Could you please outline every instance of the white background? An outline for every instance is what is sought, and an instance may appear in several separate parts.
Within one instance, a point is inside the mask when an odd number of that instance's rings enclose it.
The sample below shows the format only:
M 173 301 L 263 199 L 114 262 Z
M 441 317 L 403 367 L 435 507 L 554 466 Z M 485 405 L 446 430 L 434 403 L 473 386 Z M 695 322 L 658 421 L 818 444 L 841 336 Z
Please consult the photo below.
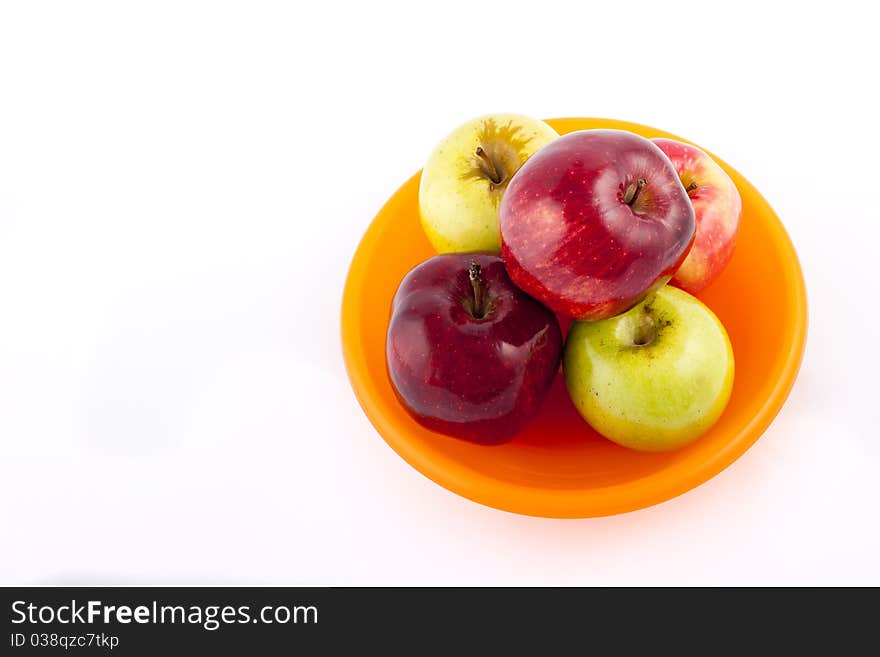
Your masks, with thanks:
M 378 3 L 146 2 L 3 2 L 0 11 L 0 584 L 209 583 L 298 584 L 880 584 L 880 447 L 878 381 L 880 194 L 876 26 L 857 3 L 778 9 L 771 3 L 630 3 L 468 2 L 392 7 Z M 357 242 L 385 199 L 418 168 L 444 133 L 476 114 L 510 110 L 538 116 L 608 116 L 646 123 L 686 136 L 731 162 L 762 191 L 784 220 L 802 260 L 810 303 L 809 339 L 801 374 L 786 405 L 764 437 L 728 470 L 692 492 L 654 508 L 606 519 L 559 521 L 521 517 L 485 508 L 443 490 L 410 468 L 378 437 L 354 400 L 342 363 L 338 324 L 342 285 Z

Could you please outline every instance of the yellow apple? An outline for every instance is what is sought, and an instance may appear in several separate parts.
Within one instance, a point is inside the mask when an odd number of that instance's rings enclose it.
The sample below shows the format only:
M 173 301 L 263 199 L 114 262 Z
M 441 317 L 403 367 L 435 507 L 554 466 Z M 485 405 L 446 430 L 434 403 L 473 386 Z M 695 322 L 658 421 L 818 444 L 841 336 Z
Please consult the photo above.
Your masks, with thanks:
M 422 172 L 419 191 L 419 204 L 421 223 L 432 245 L 439 253 L 480 251 L 494 253 L 500 253 L 500 237 L 498 212 L 501 199 L 510 179 L 532 154 L 559 135 L 543 121 L 518 114 L 501 113 L 484 116 L 467 122 L 458 127 L 435 148 Z
M 626 313 L 606 320 L 574 323 L 568 333 L 564 355 L 563 368 L 570 397 L 585 420 L 602 435 L 623 446 L 643 451 L 663 451 L 679 448 L 697 439 L 717 421 L 729 401 L 734 377 L 734 358 L 728 335 L 718 318 L 696 298 L 681 290 L 666 286 Z

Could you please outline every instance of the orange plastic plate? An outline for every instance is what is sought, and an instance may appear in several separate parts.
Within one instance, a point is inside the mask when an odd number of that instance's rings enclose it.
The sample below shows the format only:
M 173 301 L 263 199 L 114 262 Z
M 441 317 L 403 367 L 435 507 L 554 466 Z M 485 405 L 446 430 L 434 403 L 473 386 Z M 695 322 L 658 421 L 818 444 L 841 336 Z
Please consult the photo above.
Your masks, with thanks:
M 394 450 L 420 472 L 447 489 L 485 505 L 522 514 L 549 517 L 590 517 L 621 513 L 660 503 L 700 485 L 733 462 L 759 438 L 783 405 L 797 374 L 805 345 L 806 315 L 805 287 L 795 251 L 781 223 L 757 190 L 730 166 L 715 158 L 735 181 L 743 200 L 741 228 L 734 257 L 722 275 L 700 297 L 718 315 L 730 335 L 736 359 L 736 375 L 731 401 L 720 421 L 704 436 L 686 448 L 670 453 L 641 453 L 624 449 L 599 436 L 581 419 L 568 397 L 560 374 L 540 412 L 523 433 L 509 443 L 492 447 L 474 445 L 428 431 L 413 421 L 395 397 L 385 369 L 385 339 L 392 298 L 406 271 L 434 254 L 420 226 L 418 215 L 418 173 L 394 194 L 370 225 L 354 256 L 345 287 L 341 319 L 344 358 L 355 394 L 374 427 Z M 657 129 L 615 120 L 588 118 L 566 118 L 547 121 L 561 134 L 581 129 L 612 128 L 628 130 L 647 137 L 681 138 Z

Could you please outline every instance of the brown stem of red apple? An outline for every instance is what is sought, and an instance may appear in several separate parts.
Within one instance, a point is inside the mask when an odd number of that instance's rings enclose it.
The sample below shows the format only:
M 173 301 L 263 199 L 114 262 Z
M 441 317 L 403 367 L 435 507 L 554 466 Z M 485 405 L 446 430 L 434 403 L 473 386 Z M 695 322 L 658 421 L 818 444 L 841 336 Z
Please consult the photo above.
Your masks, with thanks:
M 492 183 L 496 185 L 502 183 L 502 178 L 491 159 L 482 147 L 478 146 L 475 153 L 480 163 L 480 167 L 484 174 L 489 178 Z
M 477 319 L 481 319 L 485 316 L 486 312 L 484 305 L 484 300 L 483 285 L 481 277 L 481 266 L 476 262 L 471 262 L 469 269 L 469 277 L 473 292 L 472 316 Z
M 632 183 L 626 188 L 623 199 L 625 203 L 631 207 L 633 206 L 637 199 L 640 191 L 648 184 L 645 178 L 639 178 L 636 183 Z

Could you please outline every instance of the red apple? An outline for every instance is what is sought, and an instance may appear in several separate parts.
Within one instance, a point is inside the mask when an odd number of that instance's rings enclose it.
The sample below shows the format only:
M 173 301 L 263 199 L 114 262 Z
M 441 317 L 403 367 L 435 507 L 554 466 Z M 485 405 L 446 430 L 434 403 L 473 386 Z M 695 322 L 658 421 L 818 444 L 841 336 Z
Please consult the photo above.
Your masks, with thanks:
M 500 208 L 502 256 L 513 281 L 526 292 L 559 313 L 581 320 L 594 320 L 612 317 L 629 309 L 668 281 L 686 256 L 694 238 L 695 212 L 671 162 L 653 142 L 632 133 L 618 130 L 585 130 L 566 135 L 541 148 L 523 165 L 510 182 Z
M 697 294 L 708 286 L 720 273 L 731 259 L 735 245 L 742 206 L 741 197 L 734 183 L 724 170 L 708 155 L 697 147 L 673 140 L 659 138 L 652 140 L 670 159 L 694 207 L 696 220 L 696 234 L 693 247 L 672 280 L 673 284 L 693 294 Z
M 448 254 L 436 256 L 412 269 L 402 281 L 394 298 L 386 345 L 387 366 L 391 382 L 402 403 L 417 421 L 429 428 L 448 435 L 483 444 L 501 443 L 513 437 L 536 412 L 560 366 L 562 336 L 554 314 L 517 288 L 510 280 L 500 257 L 481 254 Z

